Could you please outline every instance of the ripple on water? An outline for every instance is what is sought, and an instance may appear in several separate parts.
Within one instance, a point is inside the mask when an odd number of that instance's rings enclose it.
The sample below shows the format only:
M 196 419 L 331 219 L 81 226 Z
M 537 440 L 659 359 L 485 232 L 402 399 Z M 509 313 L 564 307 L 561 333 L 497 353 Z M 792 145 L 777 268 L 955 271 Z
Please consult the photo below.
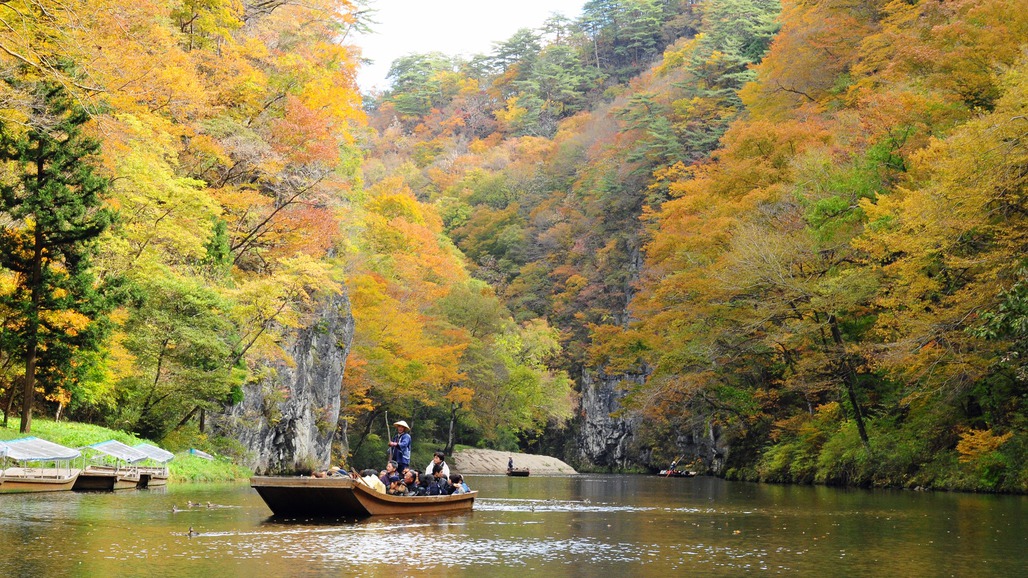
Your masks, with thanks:
M 595 503 L 587 501 L 559 500 L 505 499 L 478 499 L 475 503 L 475 509 L 482 511 L 537 512 L 588 512 L 605 513 L 628 512 L 645 512 L 658 510 L 654 507 L 640 507 L 617 504 Z
M 389 528 L 345 527 L 252 533 L 243 536 L 228 533 L 204 535 L 211 542 L 207 548 L 219 550 L 233 548 L 235 556 L 259 558 L 271 554 L 304 561 L 317 560 L 327 563 L 366 565 L 396 564 L 398 553 L 402 553 L 404 566 L 413 569 L 427 569 L 443 567 L 463 567 L 502 564 L 520 566 L 572 559 L 583 556 L 615 562 L 640 562 L 643 553 L 627 544 L 606 542 L 596 539 L 580 537 L 563 539 L 475 537 L 452 528 L 441 534 L 437 524 L 405 525 Z

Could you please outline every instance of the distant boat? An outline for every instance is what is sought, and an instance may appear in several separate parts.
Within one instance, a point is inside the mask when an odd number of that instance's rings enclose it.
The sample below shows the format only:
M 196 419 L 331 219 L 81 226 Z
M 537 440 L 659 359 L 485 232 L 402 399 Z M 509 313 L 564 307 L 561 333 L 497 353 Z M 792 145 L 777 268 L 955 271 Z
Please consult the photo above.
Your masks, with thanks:
M 530 474 L 530 468 L 509 468 L 506 473 L 507 476 L 520 477 L 528 477 Z
M 697 475 L 697 472 L 693 471 L 681 470 L 673 469 L 671 470 L 661 470 L 658 475 L 662 477 L 693 477 Z
M 477 492 L 436 496 L 394 496 L 380 493 L 360 482 L 347 477 L 309 478 L 305 477 L 256 476 L 251 479 L 251 484 L 275 515 L 285 517 L 335 517 L 333 518 L 446 513 L 472 510 Z
M 27 437 L 0 443 L 0 455 L 3 455 L 3 464 L 12 461 L 19 465 L 14 467 L 4 467 L 1 473 L 0 494 L 38 492 L 66 491 L 72 488 L 82 470 L 71 467 L 71 460 L 82 454 L 77 450 L 34 437 Z

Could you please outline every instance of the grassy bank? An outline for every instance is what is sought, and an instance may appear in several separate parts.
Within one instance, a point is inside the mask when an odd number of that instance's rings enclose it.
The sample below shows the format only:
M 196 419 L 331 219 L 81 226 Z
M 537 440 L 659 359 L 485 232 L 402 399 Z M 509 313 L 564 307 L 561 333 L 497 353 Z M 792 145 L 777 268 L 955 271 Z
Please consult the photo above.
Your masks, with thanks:
M 133 434 L 88 424 L 62 421 L 58 422 L 37 418 L 32 420 L 32 432 L 28 435 L 44 439 L 68 447 L 76 448 L 113 439 L 131 446 L 143 442 L 154 444 L 173 452 L 176 456 L 168 465 L 171 482 L 228 482 L 248 479 L 253 474 L 250 470 L 235 464 L 227 458 L 217 457 L 212 461 L 188 454 L 188 448 L 165 447 L 158 443 L 138 437 Z M 0 441 L 27 437 L 19 432 L 20 424 L 19 418 L 12 418 L 7 428 L 0 427 Z

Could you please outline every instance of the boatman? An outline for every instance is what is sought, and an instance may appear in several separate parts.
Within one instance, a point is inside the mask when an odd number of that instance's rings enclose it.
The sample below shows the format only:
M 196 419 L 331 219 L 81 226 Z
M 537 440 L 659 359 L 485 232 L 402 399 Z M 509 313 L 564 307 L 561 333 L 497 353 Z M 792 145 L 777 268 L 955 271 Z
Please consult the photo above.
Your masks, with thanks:
M 411 445 L 412 439 L 410 433 L 410 428 L 405 421 L 401 420 L 392 424 L 397 428 L 397 433 L 389 443 L 391 460 L 396 462 L 397 471 L 401 473 L 410 465 Z

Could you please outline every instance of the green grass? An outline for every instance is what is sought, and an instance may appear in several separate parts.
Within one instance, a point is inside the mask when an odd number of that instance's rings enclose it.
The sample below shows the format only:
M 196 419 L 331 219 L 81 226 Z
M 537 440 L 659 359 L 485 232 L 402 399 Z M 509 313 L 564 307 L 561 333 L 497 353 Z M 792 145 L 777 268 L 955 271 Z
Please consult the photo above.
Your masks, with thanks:
M 7 428 L 0 427 L 0 441 L 32 436 L 68 447 L 76 448 L 113 439 L 131 446 L 144 442 L 160 446 L 160 444 L 139 437 L 130 433 L 88 424 L 64 421 L 60 422 L 37 418 L 32 421 L 32 431 L 28 434 L 19 433 L 20 419 L 12 417 Z M 251 470 L 233 463 L 230 459 L 216 456 L 216 460 L 208 460 L 191 455 L 186 452 L 178 452 L 175 457 L 168 465 L 170 482 L 228 482 L 248 479 L 252 474 Z

